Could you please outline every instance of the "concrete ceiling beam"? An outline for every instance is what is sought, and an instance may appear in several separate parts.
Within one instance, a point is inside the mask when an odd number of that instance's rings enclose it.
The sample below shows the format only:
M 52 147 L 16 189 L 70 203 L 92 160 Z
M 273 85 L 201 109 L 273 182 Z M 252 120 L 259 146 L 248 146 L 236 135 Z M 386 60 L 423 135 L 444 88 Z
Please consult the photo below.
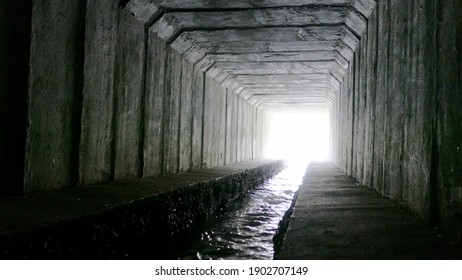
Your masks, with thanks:
M 295 89 L 305 89 L 310 90 L 308 89 L 322 88 L 326 88 L 327 84 L 326 85 L 326 81 L 318 81 L 320 82 L 316 82 L 304 83 L 297 84 L 291 83 L 293 84 L 285 83 L 287 84 L 277 83 L 272 84 L 256 83 L 252 84 L 248 83 L 241 83 L 241 85 L 249 89 L 284 89 L 289 91 Z
M 208 52 L 212 54 L 231 53 L 239 54 L 264 52 L 298 52 L 321 51 L 332 51 L 337 50 L 337 44 L 341 43 L 341 40 L 327 41 L 316 41 L 308 43 L 304 41 L 300 41 L 292 42 L 289 44 L 285 42 L 275 42 L 270 40 L 265 42 L 255 42 L 251 41 L 235 42 L 194 42 L 199 47 L 208 50 Z
M 323 51 L 332 51 L 338 53 L 342 59 L 342 63 L 347 63 L 353 58 L 353 51 L 341 40 L 334 41 L 320 41 L 307 43 L 305 42 L 289 42 L 291 43 L 283 42 L 251 42 L 247 41 L 243 42 L 196 42 L 192 44 L 197 47 L 203 50 L 208 54 L 214 55 L 225 54 L 233 54 L 240 55 L 247 54 L 270 53 L 282 54 L 287 52 L 290 53 L 305 53 Z
M 298 81 L 302 83 L 308 82 L 324 81 L 328 81 L 331 79 L 330 74 L 310 74 L 288 75 L 274 75 L 268 74 L 270 75 L 260 75 L 256 76 L 248 75 L 233 75 L 232 77 L 238 81 L 244 83 L 248 83 L 252 82 L 259 83 L 297 83 Z
M 182 10 L 196 10 L 194 9 L 202 10 L 225 9 L 238 9 L 261 8 L 281 7 L 282 6 L 293 7 L 311 5 L 327 6 L 338 5 L 343 5 L 350 4 L 351 0 L 293 0 L 289 1 L 271 0 L 260 0 L 256 1 L 242 0 L 210 1 L 211 0 L 197 0 L 193 1 L 189 0 L 151 0 L 149 1 L 165 9 Z
M 235 54 L 209 54 L 205 55 L 212 61 L 221 62 L 312 62 L 335 61 L 340 65 L 347 71 L 349 64 L 347 60 L 336 51 L 314 51 L 312 52 L 299 52 L 269 53 L 257 53 Z
M 277 27 L 267 28 L 245 29 L 234 29 L 203 31 L 187 31 L 182 33 L 172 44 L 174 45 L 177 40 L 186 42 L 191 41 L 195 43 L 202 42 L 286 42 L 303 42 L 332 41 L 340 40 L 346 35 L 355 37 L 352 32 L 343 24 L 339 25 L 325 26 L 297 27 Z M 345 43 L 349 46 L 349 40 L 345 40 Z
M 293 0 L 289 1 L 271 0 L 233 0 L 221 1 L 199 0 L 130 0 L 124 7 L 149 28 L 149 35 L 165 41 L 173 49 L 194 65 L 195 69 L 218 82 L 230 92 L 251 100 L 254 105 L 263 108 L 272 108 L 279 106 L 290 108 L 308 105 L 325 106 L 332 103 L 337 94 L 361 37 L 367 27 L 367 19 L 372 13 L 376 5 L 375 0 Z
M 243 62 L 239 63 L 219 62 L 215 62 L 211 69 L 218 68 L 232 75 L 256 75 L 279 74 L 331 74 L 340 81 L 344 76 L 347 71 L 334 61 L 328 62 Z
M 329 71 L 333 69 L 339 71 L 344 74 L 344 71 L 342 67 L 334 61 L 327 61 L 323 62 L 215 62 L 212 68 L 216 67 L 225 70 L 231 71 L 235 74 L 254 74 L 258 75 L 260 72 L 264 74 L 321 74 L 330 73 Z M 248 72 L 250 71 L 258 71 L 256 72 Z M 242 70 L 245 72 L 238 72 Z
M 311 89 L 293 89 L 289 90 L 283 89 L 247 89 L 246 93 L 249 94 L 254 95 L 258 94 L 260 95 L 264 95 L 281 94 L 286 96 L 291 95 L 298 95 L 302 96 L 304 95 L 308 96 L 312 94 L 321 94 L 319 93 L 325 94 L 326 92 L 326 88 L 324 87 L 325 88 Z
M 189 12 L 170 12 L 166 13 L 154 24 L 152 28 L 161 38 L 169 41 L 178 36 L 182 31 L 207 30 L 243 29 L 277 27 L 298 27 L 312 25 L 339 25 L 345 23 L 347 17 L 352 16 L 348 6 L 328 6 L 324 7 L 314 6 L 306 6 L 297 8 L 288 7 L 273 9 L 255 9 L 232 11 Z

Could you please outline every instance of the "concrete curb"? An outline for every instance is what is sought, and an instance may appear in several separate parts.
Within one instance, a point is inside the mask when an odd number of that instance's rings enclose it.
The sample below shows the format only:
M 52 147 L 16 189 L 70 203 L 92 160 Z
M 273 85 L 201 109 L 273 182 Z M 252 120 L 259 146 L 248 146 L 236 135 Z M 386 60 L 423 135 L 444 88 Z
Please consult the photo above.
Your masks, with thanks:
M 243 195 L 251 188 L 257 186 L 282 169 L 284 165 L 283 161 L 250 162 L 156 178 L 138 179 L 118 184 L 83 187 L 60 191 L 41 193 L 29 198 L 8 198 L 0 207 L 4 214 L 0 219 L 0 258 L 13 259 L 165 259 L 175 258 L 174 251 L 185 245 L 198 230 L 216 213 L 223 210 L 230 202 Z M 18 200 L 22 206 L 27 205 L 28 210 L 17 211 L 8 206 L 18 205 Z M 83 202 L 81 209 L 76 209 L 78 202 Z M 17 225 L 11 229 L 12 222 Z

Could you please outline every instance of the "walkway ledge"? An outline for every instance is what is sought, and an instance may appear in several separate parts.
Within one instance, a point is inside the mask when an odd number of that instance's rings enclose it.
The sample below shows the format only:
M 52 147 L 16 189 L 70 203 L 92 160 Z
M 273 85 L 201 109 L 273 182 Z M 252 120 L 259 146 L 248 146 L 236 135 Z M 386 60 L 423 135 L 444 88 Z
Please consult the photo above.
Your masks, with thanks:
M 355 179 L 350 177 L 331 163 L 311 163 L 308 168 L 298 194 L 292 206 L 281 225 L 279 232 L 275 240 L 275 258 L 280 259 L 426 259 L 462 259 L 462 249 L 460 244 L 453 244 L 441 234 L 408 211 L 388 199 L 381 196 L 370 189 L 357 183 Z
M 214 215 L 225 208 L 229 203 L 281 170 L 285 164 L 281 161 L 253 161 L 155 178 L 134 179 L 124 182 L 86 186 L 56 191 L 38 193 L 24 197 L 13 197 L 0 199 L 0 258 L 9 259 L 163 259 L 175 258 L 174 251 L 186 243 L 192 232 L 199 230 Z

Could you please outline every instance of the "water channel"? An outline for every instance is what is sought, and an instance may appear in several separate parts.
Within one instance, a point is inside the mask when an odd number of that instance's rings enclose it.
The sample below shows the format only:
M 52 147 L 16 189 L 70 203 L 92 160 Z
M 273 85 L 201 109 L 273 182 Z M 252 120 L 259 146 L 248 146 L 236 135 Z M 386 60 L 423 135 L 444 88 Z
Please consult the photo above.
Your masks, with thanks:
M 276 232 L 279 222 L 289 208 L 295 193 L 298 189 L 301 183 L 306 170 L 306 164 L 300 165 L 291 165 L 281 172 L 263 184 L 251 190 L 247 196 L 235 202 L 228 207 L 226 211 L 218 216 L 211 227 L 201 233 L 201 238 L 186 252 L 179 258 L 183 259 L 255 259 L 265 260 L 273 258 L 273 243 L 272 239 Z

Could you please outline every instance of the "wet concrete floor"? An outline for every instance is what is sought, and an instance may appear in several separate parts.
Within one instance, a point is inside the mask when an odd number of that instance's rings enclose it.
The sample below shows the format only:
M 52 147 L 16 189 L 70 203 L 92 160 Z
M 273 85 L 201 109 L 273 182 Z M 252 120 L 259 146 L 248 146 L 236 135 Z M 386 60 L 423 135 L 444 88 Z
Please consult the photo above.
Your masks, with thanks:
M 278 259 L 378 259 L 382 260 L 393 259 L 462 259 L 462 245 L 452 243 L 445 236 L 415 216 L 409 211 L 364 186 L 359 185 L 354 178 L 348 176 L 334 165 L 330 163 L 311 163 L 308 168 L 292 213 L 287 231 L 281 246 Z

